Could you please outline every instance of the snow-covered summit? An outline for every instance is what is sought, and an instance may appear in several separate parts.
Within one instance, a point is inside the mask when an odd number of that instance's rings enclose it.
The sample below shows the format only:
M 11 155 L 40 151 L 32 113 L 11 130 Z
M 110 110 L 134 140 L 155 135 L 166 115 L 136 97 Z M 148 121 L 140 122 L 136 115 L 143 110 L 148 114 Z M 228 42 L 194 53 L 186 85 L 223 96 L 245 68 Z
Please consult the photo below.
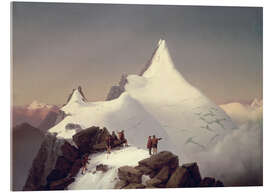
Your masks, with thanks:
M 188 83 L 181 74 L 175 67 L 168 50 L 165 40 L 160 40 L 149 62 L 141 75 L 128 75 L 126 79 L 124 92 L 117 98 L 110 101 L 88 102 L 83 99 L 84 98 L 77 88 L 74 92 L 68 102 L 61 110 L 69 115 L 57 125 L 50 129 L 50 132 L 56 132 L 58 137 L 71 138 L 76 131 L 64 129 L 68 123 L 79 124 L 82 129 L 94 126 L 106 127 L 110 132 L 114 130 L 125 130 L 128 140 L 133 144 L 140 147 L 144 147 L 148 136 L 154 134 L 164 138 L 160 143 L 161 148 L 168 149 L 174 152 L 190 154 L 200 151 L 204 151 L 211 147 L 219 141 L 230 131 L 236 127 L 223 110 L 213 103 L 197 89 Z
M 262 98 L 260 101 L 258 98 L 254 98 L 250 105 L 252 108 L 258 108 L 262 107 L 263 103 L 263 102 Z

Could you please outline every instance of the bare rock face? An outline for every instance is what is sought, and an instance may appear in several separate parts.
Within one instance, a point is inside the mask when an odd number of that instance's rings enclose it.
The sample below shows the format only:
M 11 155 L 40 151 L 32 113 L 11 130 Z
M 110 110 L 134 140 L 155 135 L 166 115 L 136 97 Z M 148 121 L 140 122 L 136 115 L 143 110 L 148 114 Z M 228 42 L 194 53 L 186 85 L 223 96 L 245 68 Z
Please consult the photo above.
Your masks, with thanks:
M 58 180 L 51 183 L 49 187 L 50 190 L 65 190 L 69 184 L 70 184 L 76 180 L 73 178 L 64 178 L 59 180 Z
M 216 178 L 209 177 L 205 177 L 200 183 L 200 187 L 215 187 L 216 184 L 215 179 Z
M 66 142 L 61 146 L 61 150 L 64 157 L 71 162 L 73 162 L 79 158 L 80 157 L 80 153 L 78 149 L 74 146 L 67 142 Z
M 174 171 L 166 185 L 166 188 L 170 188 L 185 187 L 185 186 L 188 182 L 189 178 L 189 174 L 187 169 L 182 167 L 177 167 L 175 171 Z
M 57 159 L 55 166 L 55 170 L 56 169 L 62 172 L 67 176 L 70 171 L 71 168 L 73 163 L 67 159 L 63 156 L 59 156 Z
M 131 183 L 129 184 L 122 189 L 141 189 L 145 188 L 145 185 L 137 183 Z
M 80 152 L 85 153 L 89 153 L 91 150 L 93 146 L 96 142 L 96 137 L 99 131 L 99 127 L 96 127 L 94 126 L 87 129 L 83 130 L 79 132 L 74 135 L 73 136 L 73 140 L 79 149 Z
M 119 180 L 116 184 L 114 188 L 117 189 L 121 189 L 124 188 L 127 184 L 128 186 L 128 182 L 124 180 Z
M 148 175 L 152 173 L 150 172 L 154 171 L 152 169 L 148 167 L 143 165 L 138 165 L 140 166 L 136 166 L 135 169 L 139 170 L 141 172 L 145 175 Z
M 47 184 L 47 179 L 46 179 L 50 172 L 54 169 L 58 156 L 62 156 L 61 146 L 64 144 L 65 140 L 56 138 L 55 136 L 48 133 L 45 137 L 45 138 L 34 160 L 33 161 L 31 169 L 30 169 L 28 177 L 24 186 L 23 190 L 27 191 L 28 190 L 39 190 Z
M 139 164 L 139 166 L 145 166 L 150 168 L 154 170 L 160 169 L 164 166 L 166 165 L 170 167 L 170 169 L 174 169 L 175 168 L 179 165 L 178 161 L 178 157 L 170 152 L 168 151 L 163 151 L 159 153 L 150 157 L 140 161 Z
M 119 168 L 118 169 L 118 176 L 120 180 L 122 180 L 126 181 L 130 183 L 135 183 L 139 184 L 143 181 L 142 180 L 141 178 L 143 174 L 138 170 L 130 166 L 123 166 Z
M 161 180 L 157 178 L 154 178 L 150 179 L 146 181 L 146 185 L 149 187 L 155 186 L 155 187 L 163 182 L 161 181 L 163 180 Z
M 162 182 L 166 182 L 168 179 L 170 174 L 170 170 L 169 166 L 164 166 L 155 177 L 156 178 L 162 181 Z
M 125 74 L 124 73 L 121 77 L 121 78 L 118 85 L 116 86 L 112 86 L 108 94 L 106 99 L 107 101 L 115 99 L 119 97 L 125 90 L 125 85 L 127 82 L 127 75 Z
M 200 174 L 198 166 L 196 162 L 192 163 L 190 163 L 182 165 L 182 167 L 187 169 L 190 177 L 190 182 L 189 186 L 192 187 L 197 187 L 200 183 L 202 179 Z
M 73 164 L 71 169 L 70 172 L 70 177 L 75 177 L 78 173 L 80 170 L 82 166 L 82 162 L 81 159 L 76 159 L 78 160 L 75 160 L 74 164 Z

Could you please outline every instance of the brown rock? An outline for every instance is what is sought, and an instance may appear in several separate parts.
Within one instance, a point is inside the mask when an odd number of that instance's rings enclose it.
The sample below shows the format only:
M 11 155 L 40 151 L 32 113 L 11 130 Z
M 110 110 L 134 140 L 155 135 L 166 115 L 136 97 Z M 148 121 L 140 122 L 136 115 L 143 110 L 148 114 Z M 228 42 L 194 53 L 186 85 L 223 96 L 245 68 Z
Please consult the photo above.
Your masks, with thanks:
M 162 181 L 161 180 L 156 178 L 153 178 L 146 181 L 146 186 L 156 186 L 162 183 Z
M 199 186 L 202 187 L 215 187 L 215 178 L 210 177 L 206 177 L 201 181 Z
M 170 172 L 170 168 L 168 166 L 164 166 L 155 177 L 155 178 L 159 179 L 163 182 L 166 182 L 168 180 Z
M 46 179 L 47 179 L 47 184 L 50 184 L 51 182 L 59 180 L 65 178 L 67 175 L 62 171 L 58 169 L 53 169 L 49 174 Z
M 100 164 L 96 166 L 96 171 L 100 171 L 104 172 L 108 171 L 108 166 L 103 164 Z
M 171 169 L 175 168 L 179 165 L 178 162 L 178 157 L 170 152 L 166 151 L 163 151 L 159 153 L 150 157 L 140 161 L 139 164 L 141 166 L 146 166 L 151 168 L 152 169 L 157 170 L 155 169 L 160 169 L 164 166 L 166 165 L 170 167 Z
M 82 164 L 81 159 L 77 159 L 72 166 L 72 167 L 70 171 L 70 177 L 75 177 L 78 173 L 80 170 L 82 166 Z
M 50 190 L 65 190 L 69 184 L 70 184 L 76 180 L 73 178 L 65 178 L 63 179 L 62 179 L 55 181 L 50 184 Z
M 142 172 L 143 174 L 148 175 L 153 171 L 152 169 L 146 166 L 140 165 L 142 166 L 138 165 L 140 166 L 137 166 L 134 168 Z
M 70 161 L 73 162 L 80 157 L 80 154 L 77 148 L 71 145 L 70 143 L 66 142 L 61 146 L 61 150 L 62 152 L 64 157 Z
M 202 179 L 201 178 L 201 177 L 198 166 L 196 162 L 192 163 L 190 163 L 182 165 L 182 167 L 187 169 L 189 173 L 191 179 L 190 182 L 189 186 L 192 187 L 197 187 L 200 183 Z
M 185 168 L 181 167 L 177 167 L 175 171 L 173 172 L 166 185 L 167 188 L 174 188 L 181 187 L 185 187 L 186 183 L 188 182 L 189 178 L 188 170 Z
M 97 136 L 99 132 L 99 127 L 92 126 L 92 127 L 83 130 L 77 133 L 72 137 L 74 142 L 75 142 L 76 146 L 78 147 L 80 152 L 85 153 L 89 153 L 91 150 L 93 145 L 96 144 L 97 140 Z
M 69 173 L 72 166 L 72 163 L 67 159 L 63 156 L 59 156 L 56 162 L 55 169 L 59 170 L 65 174 L 66 176 Z
M 93 151 L 100 152 L 101 151 L 105 151 L 107 149 L 106 144 L 105 142 L 102 142 L 100 143 L 92 145 L 94 146 L 92 147 Z
M 224 187 L 223 181 L 222 183 L 220 180 L 217 180 L 215 184 L 215 187 Z
M 145 188 L 145 185 L 137 183 L 131 183 L 129 184 L 122 189 L 141 189 Z
M 150 178 L 153 178 L 157 175 L 158 171 L 159 170 L 152 170 L 152 171 L 149 175 Z
M 130 183 L 135 183 L 140 184 L 141 182 L 141 178 L 143 174 L 138 170 L 132 167 L 128 166 L 123 166 L 119 168 L 118 169 L 118 176 L 120 180 L 128 181 Z
M 128 182 L 123 180 L 119 180 L 116 184 L 114 188 L 117 189 L 121 189 L 125 187 L 128 183 Z

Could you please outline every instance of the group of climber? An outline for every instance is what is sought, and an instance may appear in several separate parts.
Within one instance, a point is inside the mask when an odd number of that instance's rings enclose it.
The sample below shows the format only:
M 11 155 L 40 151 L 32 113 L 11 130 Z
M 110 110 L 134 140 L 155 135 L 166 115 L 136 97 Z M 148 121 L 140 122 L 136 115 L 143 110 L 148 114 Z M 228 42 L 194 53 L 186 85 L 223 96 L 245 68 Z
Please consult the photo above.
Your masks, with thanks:
M 156 137 L 154 134 L 151 138 L 151 136 L 148 137 L 147 146 L 148 151 L 149 149 L 149 155 L 152 155 L 152 148 L 153 150 L 153 154 L 157 154 L 157 151 L 158 141 L 162 139 L 163 138 L 156 138 Z
M 119 132 L 117 132 L 118 136 L 116 135 L 115 131 L 112 131 L 112 134 L 109 134 L 106 138 L 106 143 L 107 153 L 109 154 L 111 153 L 111 149 L 113 145 L 115 142 L 116 140 L 119 144 L 123 144 L 125 147 L 128 146 L 128 143 L 126 138 L 125 137 L 124 130 L 123 130 Z

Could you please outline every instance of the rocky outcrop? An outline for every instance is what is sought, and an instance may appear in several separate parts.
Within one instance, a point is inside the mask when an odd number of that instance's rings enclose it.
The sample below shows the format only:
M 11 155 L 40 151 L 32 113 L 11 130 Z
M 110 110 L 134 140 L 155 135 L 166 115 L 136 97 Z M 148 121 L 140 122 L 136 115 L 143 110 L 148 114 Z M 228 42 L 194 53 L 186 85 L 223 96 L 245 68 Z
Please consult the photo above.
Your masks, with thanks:
M 37 190 L 62 190 L 66 189 L 68 185 L 74 181 L 74 177 L 78 174 L 82 166 L 82 155 L 89 155 L 89 153 L 94 153 L 100 151 L 105 151 L 106 147 L 98 149 L 97 146 L 104 146 L 106 138 L 109 134 L 108 130 L 105 128 L 101 129 L 94 126 L 87 129 L 83 130 L 79 132 L 73 136 L 73 142 L 77 147 L 74 146 L 69 142 L 63 139 L 59 139 L 54 135 L 48 133 L 43 142 L 35 159 L 32 164 L 32 167 L 29 173 L 28 178 L 24 187 L 24 190 L 30 191 Z M 95 170 L 105 172 L 109 169 L 107 165 L 99 164 Z M 121 145 L 120 143 L 117 144 Z
M 158 170 L 162 168 L 162 167 L 166 165 L 171 169 L 173 169 L 177 167 L 178 165 L 178 157 L 170 152 L 166 151 L 163 151 L 158 154 L 154 155 L 149 158 L 142 160 L 139 162 L 139 166 L 144 166 L 152 169 L 153 170 Z
M 170 188 L 193 187 L 220 187 L 224 186 L 222 182 L 213 178 L 207 177 L 202 180 L 200 172 L 197 163 L 187 163 L 180 166 L 179 165 L 178 157 L 170 152 L 166 151 L 163 151 L 146 159 L 139 161 L 139 165 L 134 167 L 126 166 L 119 168 L 118 173 L 118 178 L 121 180 L 116 183 L 115 188 L 118 189 L 141 188 Z M 146 180 L 144 184 L 142 182 L 142 175 L 150 176 L 150 179 Z
M 115 99 L 119 97 L 125 90 L 125 85 L 127 82 L 127 74 L 123 74 L 121 77 L 121 78 L 118 85 L 116 86 L 112 86 L 108 94 L 106 99 L 107 101 Z
M 143 181 L 142 180 L 141 178 L 143 174 L 138 170 L 133 167 L 128 166 L 125 166 L 118 168 L 118 176 L 120 180 L 124 180 L 128 182 L 129 183 L 134 183 L 139 184 Z
M 107 167 L 109 166 L 102 164 L 100 164 L 96 166 L 96 171 L 98 171 L 107 172 L 109 168 Z
M 45 137 L 45 138 L 37 154 L 37 155 L 33 161 L 32 166 L 29 172 L 29 174 L 24 187 L 23 190 L 28 191 L 35 190 L 39 190 L 43 187 L 46 186 L 47 182 L 46 178 L 52 170 L 53 170 L 57 160 L 58 156 L 62 156 L 61 147 L 64 143 L 64 140 L 60 139 L 57 139 L 55 136 L 48 133 Z
M 64 157 L 71 162 L 76 162 L 74 161 L 80 158 L 80 154 L 81 154 L 77 148 L 73 146 L 69 143 L 66 140 L 62 146 L 61 145 L 61 150 L 63 154 Z
M 93 127 L 88 128 L 74 135 L 73 136 L 72 138 L 76 145 L 79 149 L 80 152 L 85 153 L 89 153 L 92 149 L 93 145 L 96 144 L 97 136 L 99 129 L 99 127 L 97 127 L 93 126 Z

